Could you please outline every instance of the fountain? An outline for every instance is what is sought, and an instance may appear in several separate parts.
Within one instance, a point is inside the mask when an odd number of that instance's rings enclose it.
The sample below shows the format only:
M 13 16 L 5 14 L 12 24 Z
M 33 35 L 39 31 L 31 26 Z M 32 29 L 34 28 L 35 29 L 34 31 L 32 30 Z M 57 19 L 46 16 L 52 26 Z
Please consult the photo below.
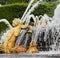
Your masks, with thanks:
M 29 16 L 26 20 L 25 23 L 27 25 L 29 25 L 31 17 L 32 19 L 33 17 L 33 21 L 36 22 L 36 19 L 34 15 L 32 14 L 30 15 Z
M 59 18 L 60 14 L 59 10 L 60 8 L 60 4 L 56 6 L 58 7 L 55 9 L 53 18 L 50 18 L 48 15 L 44 14 L 44 16 L 40 15 L 41 16 L 36 16 L 36 17 L 32 14 L 31 13 L 40 3 L 40 1 L 39 1 L 36 3 L 31 7 L 31 3 L 32 4 L 34 0 L 31 0 L 31 1 L 24 14 L 21 19 L 22 19 L 22 21 L 18 19 L 15 19 L 13 22 L 13 26 L 16 26 L 14 27 L 13 27 L 8 23 L 9 22 L 4 19 L 0 20 L 1 23 L 2 21 L 6 23 L 7 23 L 10 28 L 9 32 L 8 32 L 4 34 L 7 35 L 5 34 L 9 33 L 8 36 L 4 37 L 8 39 L 5 41 L 4 42 L 3 47 L 4 51 L 3 49 L 4 52 L 9 54 L 14 53 L 19 53 L 20 56 L 21 52 L 25 52 L 22 54 L 26 55 L 24 54 L 31 53 L 37 53 L 32 55 L 49 55 L 47 56 L 56 55 L 60 55 L 60 20 L 59 22 L 60 16 Z M 32 17 L 34 21 L 33 24 L 35 25 L 31 26 L 29 25 L 31 17 Z M 41 17 L 41 20 L 38 19 Z M 26 22 L 25 23 L 25 24 L 22 23 Z M 12 32 L 11 30 L 12 28 Z

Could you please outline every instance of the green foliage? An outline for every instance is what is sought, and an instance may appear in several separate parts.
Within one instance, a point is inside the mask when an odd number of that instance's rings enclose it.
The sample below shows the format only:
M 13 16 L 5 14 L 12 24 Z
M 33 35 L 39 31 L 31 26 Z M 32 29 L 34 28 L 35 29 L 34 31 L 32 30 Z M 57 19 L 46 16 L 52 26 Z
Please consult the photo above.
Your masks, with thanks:
M 0 9 L 0 19 L 6 18 L 4 19 L 6 19 L 11 23 L 13 22 L 11 21 L 15 18 L 19 18 L 20 17 L 21 18 L 27 6 L 27 4 L 21 3 L 22 4 L 16 3 L 18 4 L 10 4 L 12 5 L 8 4 L 10 5 L 1 6 Z
M 47 15 L 52 17 L 54 14 L 54 10 L 56 7 L 56 3 L 52 2 L 48 2 L 47 4 L 46 2 L 44 3 L 39 5 L 39 7 L 34 10 L 33 14 L 38 15 L 40 15 L 47 14 Z
M 60 0 L 57 0 L 57 3 L 60 3 Z
M 6 18 L 4 19 L 6 19 L 11 23 L 13 22 L 11 21 L 15 18 L 19 18 L 20 17 L 21 18 L 27 6 L 27 4 L 25 3 L 20 3 L 22 4 L 16 3 L 14 4 L 10 4 L 3 6 L 0 7 L 0 19 Z M 45 3 L 38 5 L 40 6 L 36 8 L 33 12 L 34 15 L 39 15 L 48 14 L 48 16 L 53 16 L 54 14 L 54 9 L 56 8 L 56 4 L 51 2 L 49 3 Z
M 25 1 L 23 0 L 14 0 L 10 1 L 12 0 L 7 0 L 8 4 L 15 3 L 19 3 Z
M 3 22 L 0 22 L 0 34 L 2 30 L 3 32 L 5 28 L 6 29 L 8 26 Z
M 25 1 L 23 0 L 6 0 L 8 4 L 16 3 L 20 3 Z M 3 3 L 4 1 L 5 0 L 0 0 L 0 3 Z
M 5 32 L 8 27 L 4 22 L 0 22 L 0 40 L 3 33 L 4 32 Z

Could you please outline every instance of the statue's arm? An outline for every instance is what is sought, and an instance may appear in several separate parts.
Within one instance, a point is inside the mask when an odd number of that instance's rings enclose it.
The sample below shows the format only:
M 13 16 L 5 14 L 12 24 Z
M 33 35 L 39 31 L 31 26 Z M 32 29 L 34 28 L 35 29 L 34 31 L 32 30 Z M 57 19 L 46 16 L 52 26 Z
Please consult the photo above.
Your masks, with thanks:
M 22 25 L 21 28 L 24 28 L 22 29 L 27 28 L 30 30 L 28 32 L 32 33 L 32 26 Z
M 29 28 L 29 26 L 25 25 L 21 25 L 21 28 L 26 29 L 24 28 Z
M 29 26 L 29 31 L 27 32 L 32 33 L 33 28 L 31 27 L 33 26 Z

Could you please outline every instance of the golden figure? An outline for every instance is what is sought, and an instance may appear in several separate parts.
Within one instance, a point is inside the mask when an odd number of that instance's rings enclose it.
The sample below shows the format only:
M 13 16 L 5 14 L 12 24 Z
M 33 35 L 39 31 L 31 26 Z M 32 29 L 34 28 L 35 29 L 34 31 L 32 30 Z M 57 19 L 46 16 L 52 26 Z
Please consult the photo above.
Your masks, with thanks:
M 31 28 L 29 26 L 23 25 L 23 23 L 20 19 L 16 19 L 16 17 L 13 21 L 12 25 L 15 27 L 10 30 L 10 34 L 8 34 L 7 38 L 3 45 L 4 47 L 4 52 L 7 53 L 11 53 L 12 49 L 14 52 L 16 49 L 17 48 L 21 50 L 19 51 L 26 51 L 26 49 L 22 47 L 18 46 L 15 47 L 15 42 L 17 39 L 17 37 L 21 35 L 21 28 Z M 14 49 L 15 49 L 15 50 L 14 51 Z
M 39 52 L 37 48 L 37 44 L 33 41 L 31 41 L 29 49 L 28 48 L 27 53 L 38 53 Z

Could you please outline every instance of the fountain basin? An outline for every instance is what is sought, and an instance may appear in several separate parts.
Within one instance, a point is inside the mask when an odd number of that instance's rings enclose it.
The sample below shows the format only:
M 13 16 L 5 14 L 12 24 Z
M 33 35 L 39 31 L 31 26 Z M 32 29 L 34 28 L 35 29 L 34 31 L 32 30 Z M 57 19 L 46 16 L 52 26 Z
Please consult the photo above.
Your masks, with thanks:
M 0 58 L 60 58 L 60 51 L 46 51 L 48 52 L 44 51 L 46 52 L 33 53 L 25 53 L 13 54 L 0 54 Z

